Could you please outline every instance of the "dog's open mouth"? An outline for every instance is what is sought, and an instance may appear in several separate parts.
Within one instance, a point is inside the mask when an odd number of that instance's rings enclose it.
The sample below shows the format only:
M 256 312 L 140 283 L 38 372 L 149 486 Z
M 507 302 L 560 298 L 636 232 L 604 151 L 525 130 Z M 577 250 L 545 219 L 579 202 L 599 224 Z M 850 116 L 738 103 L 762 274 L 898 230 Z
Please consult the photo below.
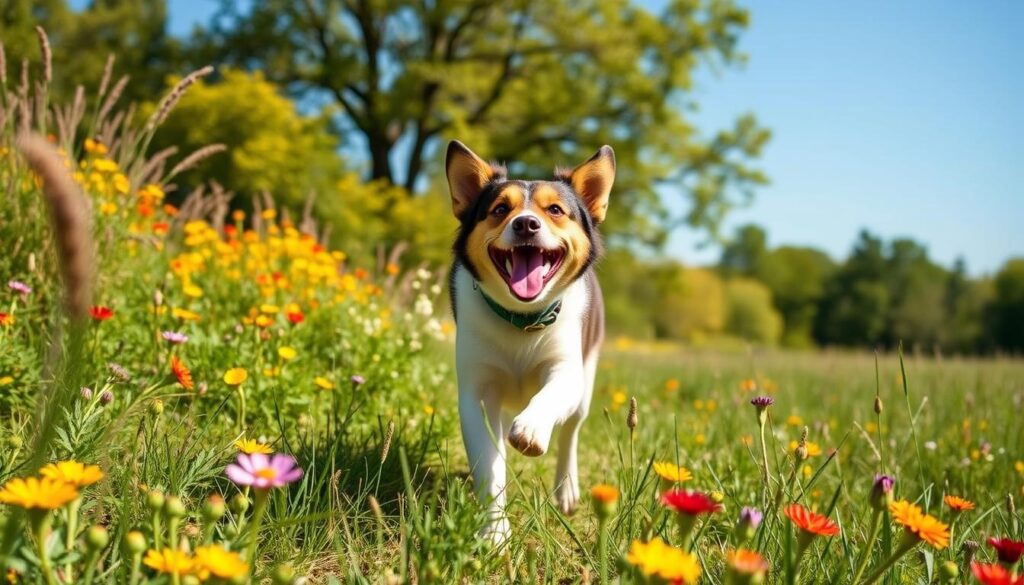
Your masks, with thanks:
M 511 249 L 505 249 L 493 247 L 489 249 L 491 259 L 506 282 L 513 295 L 521 301 L 531 301 L 539 295 L 547 283 L 557 272 L 564 258 L 563 249 L 546 249 L 533 246 L 517 246 Z

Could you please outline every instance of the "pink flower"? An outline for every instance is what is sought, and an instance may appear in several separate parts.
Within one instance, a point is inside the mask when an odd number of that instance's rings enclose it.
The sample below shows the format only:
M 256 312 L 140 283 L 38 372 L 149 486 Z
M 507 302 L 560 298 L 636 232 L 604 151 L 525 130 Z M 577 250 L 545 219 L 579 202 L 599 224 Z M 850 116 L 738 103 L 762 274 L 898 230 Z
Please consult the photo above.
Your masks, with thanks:
M 299 479 L 303 473 L 302 469 L 298 467 L 294 458 L 288 455 L 276 454 L 271 458 L 264 454 L 259 453 L 247 454 L 242 453 L 238 455 L 236 463 L 228 465 L 225 471 L 227 476 L 235 483 L 242 486 L 251 486 L 257 489 L 265 489 L 281 487 Z
M 32 292 L 32 288 L 23 282 L 15 280 L 10 280 L 8 283 L 8 287 L 12 290 L 26 296 Z
M 189 337 L 183 333 L 171 331 L 163 331 L 162 334 L 162 338 L 172 344 L 182 344 L 188 341 Z

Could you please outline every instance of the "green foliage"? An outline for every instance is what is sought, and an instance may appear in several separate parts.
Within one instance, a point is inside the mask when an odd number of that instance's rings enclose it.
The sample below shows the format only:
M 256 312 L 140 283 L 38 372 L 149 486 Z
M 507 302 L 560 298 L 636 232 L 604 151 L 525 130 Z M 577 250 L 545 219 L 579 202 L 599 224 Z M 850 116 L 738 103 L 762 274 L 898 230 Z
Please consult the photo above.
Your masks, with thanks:
M 828 255 L 816 249 L 805 247 L 783 246 L 769 250 L 761 262 L 755 276 L 769 288 L 775 305 L 782 317 L 784 324 L 783 344 L 792 347 L 809 347 L 813 345 L 813 325 L 820 301 L 824 293 L 825 284 L 835 269 L 835 264 Z
M 1019 351 L 1024 349 L 1024 258 L 1015 258 L 1007 261 L 994 278 L 995 297 L 991 309 L 994 336 L 999 346 L 1007 349 Z
M 458 137 L 486 157 L 513 163 L 513 175 L 548 178 L 554 164 L 571 165 L 581 162 L 603 143 L 614 144 L 618 161 L 617 189 L 607 227 L 614 240 L 662 243 L 668 226 L 686 224 L 715 231 L 725 213 L 748 200 L 752 189 L 767 179 L 748 162 L 759 155 L 770 134 L 749 114 L 738 119 L 734 126 L 704 137 L 684 116 L 684 107 L 692 104 L 693 71 L 703 62 L 727 67 L 741 60 L 735 45 L 750 16 L 730 0 L 671 1 L 658 14 L 627 0 L 577 2 L 528 0 L 466 0 L 425 4 L 403 0 L 389 3 L 267 0 L 244 6 L 225 0 L 215 21 L 197 37 L 194 62 L 225 62 L 264 70 L 269 78 L 300 97 L 337 105 L 337 128 L 348 132 L 369 166 L 369 177 L 418 191 L 440 175 L 439 145 L 444 138 Z M 671 218 L 658 193 L 684 197 L 685 214 Z
M 773 345 L 777 343 L 782 333 L 783 323 L 782 318 L 772 305 L 772 293 L 764 284 L 752 279 L 742 278 L 732 278 L 725 282 L 725 297 L 728 310 L 726 318 L 726 331 L 745 340 L 766 345 Z

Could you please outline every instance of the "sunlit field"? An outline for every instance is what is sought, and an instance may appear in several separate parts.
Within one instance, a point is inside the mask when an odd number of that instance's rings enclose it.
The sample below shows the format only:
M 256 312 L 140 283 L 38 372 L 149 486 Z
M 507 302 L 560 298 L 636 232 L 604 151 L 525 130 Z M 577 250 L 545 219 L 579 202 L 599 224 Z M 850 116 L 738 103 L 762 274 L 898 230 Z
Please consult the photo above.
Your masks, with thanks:
M 197 191 L 171 205 L 174 177 L 210 152 L 144 154 L 160 123 L 201 71 L 187 78 L 145 116 L 124 116 L 108 75 L 98 95 L 55 106 L 45 117 L 46 79 L 5 90 L 0 125 L 0 369 L 0 520 L 0 562 L 10 583 L 442 583 L 512 582 L 735 583 L 968 583 L 1015 583 L 1024 532 L 1014 501 L 1024 498 L 1024 432 L 1019 422 L 1024 396 L 1024 362 L 1013 359 L 969 359 L 946 355 L 748 349 L 713 350 L 612 338 L 606 344 L 589 419 L 582 430 L 580 461 L 583 501 L 574 515 L 564 517 L 551 502 L 554 456 L 530 459 L 509 450 L 511 539 L 498 545 L 478 536 L 486 518 L 473 490 L 459 433 L 453 361 L 454 325 L 448 313 L 443 268 L 403 263 L 401 250 L 382 253 L 377 264 L 361 265 L 328 245 L 314 216 L 295 217 L 263 198 L 230 211 L 226 190 Z

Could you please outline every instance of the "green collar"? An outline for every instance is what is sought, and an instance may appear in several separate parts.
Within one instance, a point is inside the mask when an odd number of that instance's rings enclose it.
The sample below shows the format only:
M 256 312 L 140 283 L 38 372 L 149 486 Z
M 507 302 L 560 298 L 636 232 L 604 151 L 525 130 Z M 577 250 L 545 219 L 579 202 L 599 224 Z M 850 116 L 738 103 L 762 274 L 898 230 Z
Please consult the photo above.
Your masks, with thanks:
M 556 322 L 563 302 L 559 299 L 541 311 L 530 313 L 520 313 L 507 310 L 484 293 L 482 288 L 477 287 L 483 298 L 492 311 L 499 317 L 513 326 L 527 332 L 542 330 Z

